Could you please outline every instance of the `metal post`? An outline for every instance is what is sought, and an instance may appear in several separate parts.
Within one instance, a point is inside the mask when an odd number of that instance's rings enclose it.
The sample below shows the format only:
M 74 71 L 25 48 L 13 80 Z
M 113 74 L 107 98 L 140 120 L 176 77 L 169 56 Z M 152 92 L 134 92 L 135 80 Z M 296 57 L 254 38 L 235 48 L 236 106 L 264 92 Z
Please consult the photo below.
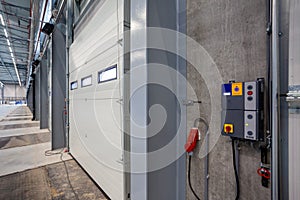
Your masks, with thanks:
M 33 0 L 31 1 L 30 18 L 31 16 L 30 25 L 30 34 L 29 51 L 30 53 L 28 58 L 29 62 L 27 68 L 28 69 L 27 76 L 27 82 L 26 87 L 28 91 L 29 89 L 30 81 L 31 77 L 30 79 L 31 72 L 33 72 L 31 62 L 33 58 L 34 39 L 35 33 L 34 35 L 35 27 L 34 25 L 35 23 L 34 11 L 35 7 L 35 0 Z
M 208 130 L 206 134 L 205 149 L 206 154 L 205 159 L 205 164 L 204 168 L 205 173 L 204 182 L 205 186 L 204 193 L 204 198 L 205 200 L 209 200 L 209 133 Z
M 4 104 L 4 84 L 0 83 L 1 85 L 1 104 Z
M 272 5 L 272 41 L 272 68 L 271 72 L 272 78 L 272 96 L 271 100 L 272 106 L 271 115 L 271 119 L 272 149 L 272 175 L 271 179 L 272 183 L 272 198 L 273 200 L 277 200 L 279 198 L 278 191 L 278 158 L 279 160 L 278 151 L 278 93 L 279 89 L 278 82 L 278 76 L 279 60 L 278 51 L 279 53 L 278 42 L 278 2 L 277 0 L 273 0 Z
M 32 112 L 33 116 L 32 121 L 35 121 L 36 119 L 36 107 L 35 94 L 35 90 L 36 86 L 35 83 L 36 85 L 35 80 L 35 74 L 33 74 L 32 81 Z

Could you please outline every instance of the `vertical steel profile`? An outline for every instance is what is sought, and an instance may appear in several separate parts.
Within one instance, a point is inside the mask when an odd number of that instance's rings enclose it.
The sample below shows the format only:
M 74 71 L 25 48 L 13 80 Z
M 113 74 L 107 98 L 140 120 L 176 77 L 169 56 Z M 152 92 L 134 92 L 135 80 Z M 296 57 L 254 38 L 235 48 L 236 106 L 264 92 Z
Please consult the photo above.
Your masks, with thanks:
M 72 27 L 73 15 L 73 0 L 67 0 L 67 9 L 66 32 L 66 90 L 65 109 L 65 125 L 66 142 L 65 146 L 68 150 L 69 148 L 69 49 L 72 42 L 72 31 L 73 25 Z
M 123 49 L 124 55 L 123 54 L 124 69 L 123 74 L 124 72 L 123 91 L 123 97 L 124 101 L 123 106 L 123 117 L 124 129 L 123 133 L 124 143 L 124 150 L 123 148 L 124 156 L 124 199 L 130 199 L 130 186 L 131 182 L 130 177 L 130 125 L 130 109 L 128 105 L 130 104 L 130 48 L 130 18 L 131 14 L 130 12 L 131 0 L 125 0 L 124 3 L 124 25 L 123 29 L 124 33 L 124 45 Z
M 299 191 L 300 183 L 300 170 L 299 172 L 300 164 L 299 156 L 300 148 L 299 144 L 300 142 L 300 137 L 299 133 L 300 125 L 299 123 L 300 119 L 300 66 L 300 56 L 299 58 L 300 50 L 300 30 L 299 26 L 300 22 L 300 0 L 290 0 L 289 11 L 290 11 L 289 20 L 289 70 L 288 79 L 289 91 L 286 98 L 289 107 L 288 122 L 288 174 L 289 179 L 288 182 L 288 190 L 289 199 L 300 199 L 300 189 Z
M 1 93 L 1 104 L 4 104 L 4 84 L 0 83 Z
M 278 87 L 279 89 L 278 82 L 279 59 L 278 51 L 279 53 L 278 42 L 278 0 L 273 0 L 272 3 L 272 39 L 271 37 L 272 45 L 272 56 L 271 60 L 272 64 L 271 68 L 272 84 L 271 89 L 272 93 L 271 102 L 272 106 L 271 113 L 271 123 L 272 145 L 272 175 L 271 179 L 272 183 L 272 198 L 273 200 L 277 200 L 279 198 L 278 193 L 278 158 L 279 160 L 278 151 L 278 113 Z
M 141 49 L 138 51 L 134 51 L 130 50 L 130 92 L 132 93 L 135 89 L 136 85 L 146 85 L 140 88 L 140 95 L 136 95 L 130 98 L 130 112 L 131 116 L 137 116 L 141 121 L 141 123 L 147 124 L 147 81 L 148 77 L 145 69 L 142 73 L 134 74 L 136 68 L 140 66 L 146 67 L 148 59 L 147 56 L 147 51 L 145 48 L 147 45 L 147 34 L 146 30 L 147 26 L 147 14 L 148 10 L 147 8 L 148 0 L 131 0 L 130 11 L 130 49 Z M 147 181 L 148 183 L 147 170 L 147 130 L 141 131 L 134 125 L 132 120 L 130 120 L 130 149 L 131 153 L 130 158 L 130 170 L 131 175 L 130 196 L 132 200 L 144 200 L 148 199 L 148 188 Z M 142 106 L 137 108 L 136 106 L 139 102 Z M 138 77 L 141 79 L 134 78 L 132 77 Z M 133 136 L 141 136 L 139 138 Z

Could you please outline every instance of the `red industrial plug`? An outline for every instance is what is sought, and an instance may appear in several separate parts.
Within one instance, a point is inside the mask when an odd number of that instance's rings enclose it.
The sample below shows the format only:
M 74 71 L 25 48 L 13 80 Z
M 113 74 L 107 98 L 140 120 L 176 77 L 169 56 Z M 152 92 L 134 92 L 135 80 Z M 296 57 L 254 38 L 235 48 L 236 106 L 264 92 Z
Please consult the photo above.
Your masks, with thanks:
M 186 152 L 188 153 L 192 152 L 195 148 L 197 143 L 197 141 L 199 137 L 199 132 L 198 128 L 192 128 L 189 133 L 189 135 L 186 143 L 184 147 L 185 147 Z
M 270 179 L 271 173 L 269 170 L 263 167 L 259 168 L 257 171 L 258 175 L 267 179 Z

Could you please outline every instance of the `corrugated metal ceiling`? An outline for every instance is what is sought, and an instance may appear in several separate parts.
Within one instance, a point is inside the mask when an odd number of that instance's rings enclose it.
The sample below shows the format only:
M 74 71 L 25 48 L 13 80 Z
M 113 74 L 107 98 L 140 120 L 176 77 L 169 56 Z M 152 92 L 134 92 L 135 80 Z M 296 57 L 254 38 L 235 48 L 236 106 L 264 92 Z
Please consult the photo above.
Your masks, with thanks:
M 17 72 L 19 73 L 20 81 L 23 86 L 26 81 L 27 70 L 29 54 L 29 49 L 30 39 L 29 39 L 31 19 L 30 15 L 31 11 L 31 5 L 30 0 L 1 0 L 0 7 L 0 13 L 2 16 L 3 20 L 0 24 L 0 81 L 6 84 L 19 84 Z M 17 69 L 15 69 L 14 62 L 15 62 Z

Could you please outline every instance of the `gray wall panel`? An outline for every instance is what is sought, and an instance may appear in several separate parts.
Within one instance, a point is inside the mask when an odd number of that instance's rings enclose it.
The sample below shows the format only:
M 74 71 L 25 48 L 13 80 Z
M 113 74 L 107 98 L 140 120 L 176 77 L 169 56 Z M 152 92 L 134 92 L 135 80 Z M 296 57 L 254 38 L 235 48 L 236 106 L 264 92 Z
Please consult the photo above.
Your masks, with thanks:
M 47 61 L 48 60 L 44 59 L 41 61 L 40 74 L 40 128 L 43 129 L 48 128 L 48 119 L 49 113 L 48 115 L 49 110 L 48 99 L 48 82 L 47 65 Z
M 167 119 L 162 129 L 155 136 L 149 137 L 147 142 L 148 152 L 154 152 L 165 147 L 179 134 L 183 136 L 186 134 L 184 133 L 178 133 L 180 123 L 185 124 L 185 117 L 186 115 L 184 106 L 180 106 L 181 100 L 185 98 L 179 94 L 174 94 L 170 89 L 159 85 L 150 84 L 148 86 L 148 111 L 153 105 L 157 104 L 162 105 L 167 113 Z M 148 199 L 185 199 L 185 153 L 180 158 L 164 168 L 148 173 Z M 163 1 L 157 0 L 148 0 L 147 15 L 147 27 L 157 27 L 170 29 L 175 31 L 179 30 L 185 34 L 184 24 L 179 24 L 180 20 L 185 13 L 185 7 L 181 8 L 179 2 L 181 1 L 173 0 L 167 0 Z M 186 65 L 185 61 L 181 61 L 178 55 L 166 51 L 168 50 L 148 49 L 147 54 L 147 64 L 159 63 L 177 71 L 185 77 L 186 76 L 185 71 Z M 153 162 L 159 162 L 159 158 L 155 157 L 148 157 L 148 166 L 151 166 Z M 158 72 L 154 69 L 154 73 L 149 71 L 148 76 L 149 80 L 158 76 Z M 175 82 L 174 85 L 181 86 L 185 86 L 185 82 Z M 184 146 L 175 146 L 172 152 L 176 152 Z M 177 51 L 181 50 L 185 52 L 185 46 L 181 44 Z M 181 137 L 178 142 L 179 145 L 185 141 L 185 137 Z M 173 43 L 184 42 L 175 37 Z M 155 37 L 155 40 L 164 40 L 167 38 L 160 37 L 162 38 Z M 165 49 L 170 49 L 169 43 L 166 43 Z M 148 42 L 149 44 L 154 43 L 149 37 Z M 185 93 L 185 90 L 180 90 L 181 94 Z M 150 134 L 154 130 L 148 130 Z M 163 78 L 167 79 L 170 77 L 165 77 Z M 163 156 L 171 156 L 167 154 Z
M 289 116 L 288 120 L 289 125 L 288 138 L 288 149 L 289 159 L 288 163 L 289 171 L 288 169 L 289 177 L 289 199 L 300 199 L 300 181 L 300 170 L 299 172 L 300 164 L 299 156 L 300 148 L 300 136 L 299 132 L 300 128 L 300 102 L 294 102 L 289 104 Z M 289 90 L 300 90 L 300 27 L 300 0 L 290 0 L 290 13 L 289 36 Z M 285 68 L 286 64 L 282 67 Z
M 63 113 L 65 105 L 66 83 L 66 56 L 65 47 L 66 43 L 65 40 L 65 36 L 57 28 L 53 34 L 52 53 L 53 51 L 52 58 L 52 149 L 55 149 L 65 147 L 65 132 L 63 118 Z
M 289 36 L 289 40 L 290 44 L 289 49 L 289 72 L 290 70 L 289 77 L 289 85 L 300 85 L 300 75 L 299 77 L 300 71 L 300 55 L 299 57 L 300 49 L 300 25 L 299 27 L 300 21 L 300 1 L 298 0 L 290 0 L 290 19 L 290 23 L 289 30 L 290 28 Z
M 178 78 L 180 73 L 185 76 L 186 62 L 182 61 L 175 53 L 181 49 L 185 50 L 185 38 L 177 38 L 178 35 L 166 35 L 162 29 L 156 29 L 139 31 L 134 25 L 131 34 L 131 70 L 134 71 L 130 75 L 131 82 L 130 84 L 133 95 L 131 97 L 130 112 L 133 119 L 138 119 L 139 125 L 147 124 L 147 128 L 141 131 L 136 128 L 133 122 L 131 122 L 131 185 L 132 199 L 185 199 L 185 153 L 177 155 L 183 148 L 186 137 L 185 130 L 185 109 L 180 106 L 181 101 L 186 98 L 186 81 Z M 176 31 L 178 30 L 185 32 L 184 24 L 180 24 L 181 18 L 185 16 L 185 4 L 181 4 L 182 1 L 172 0 L 158 1 L 160 0 L 146 0 L 144 1 L 131 1 L 131 24 L 138 24 L 138 28 L 146 28 L 150 27 L 165 28 Z M 158 112 L 151 113 L 151 110 L 158 105 L 166 112 L 166 117 L 163 126 L 160 124 L 163 119 L 156 121 L 150 118 L 159 118 Z M 145 67 L 145 71 L 137 76 L 134 72 L 141 66 Z M 135 169 L 144 170 L 144 165 L 146 165 L 144 173 L 135 174 Z M 161 81 L 166 80 L 173 86 L 163 86 Z M 134 88 L 145 83 L 146 87 L 140 87 L 137 93 Z M 133 154 L 137 152 L 144 154 L 139 157 Z M 178 128 L 180 123 L 184 124 L 182 129 Z M 161 41 L 160 46 L 156 44 L 156 41 Z M 136 49 L 139 49 L 138 53 L 134 53 Z M 145 18 L 141 13 L 146 14 Z M 143 81 L 136 81 L 141 78 Z M 136 135 L 142 138 L 135 138 Z M 157 155 L 160 150 L 162 153 Z M 159 34 L 155 31 L 159 30 Z M 171 53 L 167 51 L 175 51 Z M 145 44 L 146 49 L 143 48 Z
M 33 89 L 32 85 L 31 85 L 27 93 L 27 105 L 31 111 L 32 113 L 33 111 L 33 91 L 32 87 Z
M 35 76 L 35 97 L 34 95 L 35 101 L 35 120 L 39 121 L 40 119 L 40 70 L 38 69 Z
M 278 179 L 279 187 L 279 198 L 282 200 L 289 199 L 289 179 L 288 181 L 289 173 L 289 168 L 288 164 L 289 154 L 288 155 L 289 146 L 288 142 L 289 138 L 289 122 L 288 103 L 286 102 L 286 98 L 282 96 L 280 99 L 279 124 L 278 123 L 279 131 L 278 141 L 279 165 L 278 167 L 279 171 L 279 181 Z M 278 1 L 279 9 L 279 15 L 278 20 L 279 30 L 277 30 L 283 34 L 279 38 L 279 73 L 278 71 L 279 77 L 278 79 L 279 83 L 279 94 L 288 94 L 289 70 L 288 65 L 289 67 L 289 28 L 290 6 L 290 0 L 285 1 Z

